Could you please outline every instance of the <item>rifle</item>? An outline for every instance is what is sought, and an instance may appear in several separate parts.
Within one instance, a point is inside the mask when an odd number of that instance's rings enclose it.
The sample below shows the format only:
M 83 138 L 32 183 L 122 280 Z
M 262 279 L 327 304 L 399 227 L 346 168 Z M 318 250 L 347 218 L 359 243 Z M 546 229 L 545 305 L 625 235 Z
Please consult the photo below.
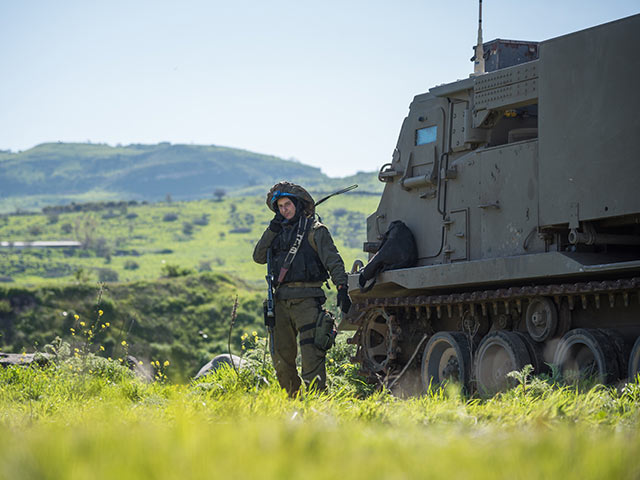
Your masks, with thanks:
M 271 266 L 271 248 L 269 248 L 267 252 L 267 274 L 265 277 L 267 284 L 268 288 L 267 295 L 267 300 L 264 307 L 264 319 L 265 325 L 271 334 L 275 325 L 275 321 L 274 300 L 273 295 L 274 291 L 273 284 L 273 276 Z
M 358 186 L 359 185 L 355 184 L 348 187 L 344 188 L 324 197 L 320 200 L 314 203 L 316 207 L 325 201 L 334 196 L 349 192 L 350 191 L 358 187 Z

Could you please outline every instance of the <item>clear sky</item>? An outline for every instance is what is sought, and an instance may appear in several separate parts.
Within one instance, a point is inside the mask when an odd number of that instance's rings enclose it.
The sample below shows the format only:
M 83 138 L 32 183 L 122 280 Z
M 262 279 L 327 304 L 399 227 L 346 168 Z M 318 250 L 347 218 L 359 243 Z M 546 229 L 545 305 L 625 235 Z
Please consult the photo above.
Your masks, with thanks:
M 376 169 L 390 160 L 403 118 L 414 95 L 427 91 L 430 87 L 467 77 L 472 70 L 470 59 L 477 34 L 477 0 L 341 0 L 308 1 L 300 0 L 0 0 L 0 149 L 24 150 L 44 142 L 58 141 L 118 144 L 170 142 L 229 146 L 300 160 L 336 177 Z M 484 39 L 543 40 L 640 12 L 640 0 L 483 0 Z

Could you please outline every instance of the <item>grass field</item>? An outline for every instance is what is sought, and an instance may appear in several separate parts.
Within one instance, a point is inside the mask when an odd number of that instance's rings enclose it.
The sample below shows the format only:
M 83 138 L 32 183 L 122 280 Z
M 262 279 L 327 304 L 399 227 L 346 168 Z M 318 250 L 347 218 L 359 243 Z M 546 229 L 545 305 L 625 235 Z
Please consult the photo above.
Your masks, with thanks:
M 194 271 L 213 271 L 232 274 L 254 285 L 262 285 L 264 281 L 264 266 L 255 264 L 252 259 L 252 249 L 273 215 L 267 208 L 262 195 L 249 197 L 229 197 L 221 201 L 205 200 L 186 202 L 164 202 L 121 207 L 89 212 L 62 213 L 54 215 L 11 215 L 0 217 L 0 240 L 6 241 L 78 240 L 86 247 L 79 249 L 0 249 L 0 273 L 5 281 L 32 285 L 63 281 L 130 281 L 155 279 L 166 274 L 167 267 L 177 267 Z M 356 258 L 366 259 L 361 246 L 366 239 L 365 218 L 377 208 L 378 196 L 350 194 L 331 200 L 318 208 L 318 213 L 329 227 L 348 269 Z
M 463 397 L 455 387 L 434 391 L 417 398 L 401 399 L 363 387 L 340 347 L 329 358 L 330 395 L 306 393 L 292 400 L 276 387 L 270 365 L 261 363 L 261 341 L 248 355 L 250 365 L 238 375 L 229 367 L 190 384 L 142 383 L 117 363 L 71 355 L 44 368 L 14 367 L 0 370 L 0 479 L 46 479 L 305 478 L 411 479 L 415 478 L 634 479 L 640 475 L 640 386 L 632 383 L 620 390 L 599 386 L 583 390 L 538 380 L 488 399 Z

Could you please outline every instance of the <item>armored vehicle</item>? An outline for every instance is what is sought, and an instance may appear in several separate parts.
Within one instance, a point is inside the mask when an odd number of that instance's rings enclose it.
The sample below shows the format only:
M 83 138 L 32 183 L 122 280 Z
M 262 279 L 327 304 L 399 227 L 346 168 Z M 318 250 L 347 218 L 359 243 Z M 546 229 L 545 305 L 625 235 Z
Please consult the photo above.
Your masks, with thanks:
M 390 163 L 381 167 L 378 179 L 386 184 L 377 210 L 367 220 L 366 253 L 374 255 L 390 223 L 400 219 L 414 233 L 419 260 L 414 267 L 385 271 L 377 276 L 375 286 L 366 293 L 359 288 L 357 271 L 350 275 L 349 286 L 354 305 L 341 327 L 356 330 L 351 342 L 357 345 L 356 359 L 367 376 L 394 378 L 406 367 L 419 371 L 423 387 L 453 379 L 470 389 L 492 392 L 505 388 L 507 373 L 529 364 L 542 373 L 553 363 L 566 378 L 576 374 L 610 384 L 638 375 L 640 367 L 640 90 L 636 79 L 640 78 L 640 14 L 538 43 L 502 40 L 484 43 L 481 53 L 488 71 L 432 88 L 412 100 Z

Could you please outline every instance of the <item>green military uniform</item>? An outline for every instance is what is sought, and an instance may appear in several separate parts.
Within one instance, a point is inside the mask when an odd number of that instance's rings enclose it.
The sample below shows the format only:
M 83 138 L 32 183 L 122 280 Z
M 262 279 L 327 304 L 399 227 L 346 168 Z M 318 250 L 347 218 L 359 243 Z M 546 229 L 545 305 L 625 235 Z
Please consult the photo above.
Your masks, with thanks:
M 272 341 L 272 358 L 280 386 L 293 396 L 302 384 L 296 368 L 297 345 L 296 338 L 299 334 L 302 363 L 302 378 L 307 386 L 312 384 L 319 390 L 326 389 L 325 352 L 314 344 L 315 324 L 322 306 L 326 299 L 321 286 L 328 273 L 336 286 L 346 285 L 347 279 L 343 262 L 327 228 L 315 220 L 305 235 L 289 271 L 281 283 L 276 287 L 275 298 L 275 324 Z M 304 194 L 295 191 L 305 208 L 295 223 L 284 226 L 281 232 L 275 232 L 267 228 L 255 247 L 253 257 L 257 263 L 263 264 L 267 263 L 267 252 L 271 249 L 275 259 L 276 268 L 279 269 L 278 256 L 287 252 L 301 220 L 306 216 L 310 222 L 313 214 L 313 200 L 306 199 L 304 193 L 310 199 L 307 192 L 302 189 Z M 268 195 L 267 203 L 272 210 L 276 210 L 271 199 Z M 286 189 L 289 184 L 285 183 L 276 185 Z M 279 272 L 272 272 L 277 279 Z

